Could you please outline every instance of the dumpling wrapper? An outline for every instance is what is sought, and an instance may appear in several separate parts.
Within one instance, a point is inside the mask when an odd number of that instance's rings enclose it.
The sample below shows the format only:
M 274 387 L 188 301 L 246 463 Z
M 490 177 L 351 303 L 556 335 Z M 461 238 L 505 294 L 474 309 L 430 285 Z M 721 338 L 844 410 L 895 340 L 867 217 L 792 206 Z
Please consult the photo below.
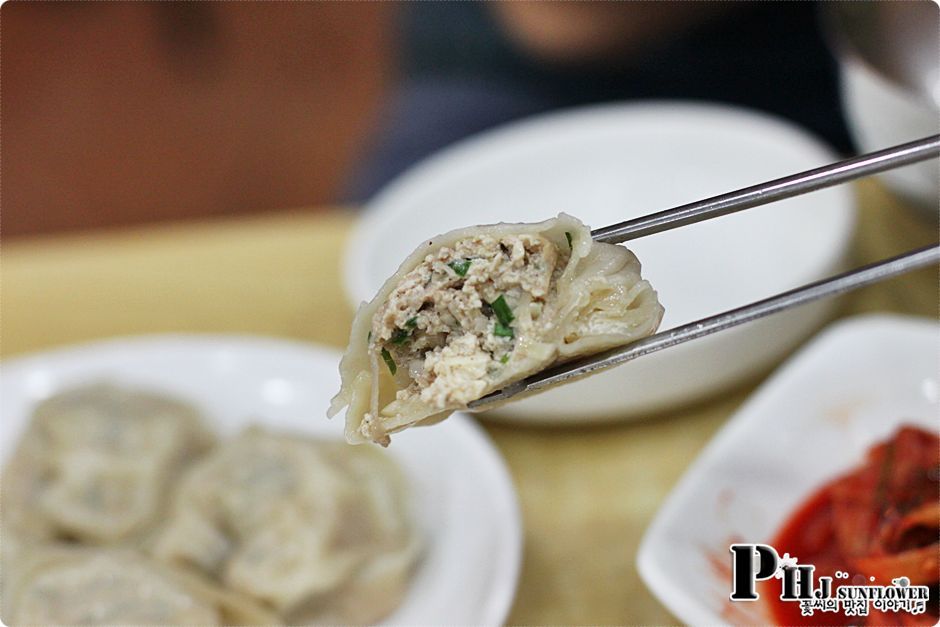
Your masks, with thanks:
M 145 535 L 165 505 L 168 491 L 178 473 L 214 442 L 197 409 L 173 397 L 102 383 L 68 389 L 40 403 L 2 477 L 4 525 L 34 539 L 65 539 L 96 543 L 133 541 Z
M 15 562 L 4 561 L 3 619 L 6 624 L 165 625 L 272 625 L 280 622 L 274 614 L 189 572 L 156 563 L 137 551 L 125 549 L 80 548 L 73 545 L 35 545 L 18 552 Z
M 411 426 L 438 422 L 457 410 L 466 410 L 468 403 L 559 362 L 629 343 L 655 333 L 664 313 L 653 287 L 641 278 L 639 261 L 627 248 L 593 241 L 588 227 L 570 215 L 564 215 L 536 224 L 499 224 L 458 229 L 424 242 L 406 259 L 370 302 L 361 304 L 353 322 L 350 341 L 340 365 L 342 384 L 328 411 L 330 418 L 346 407 L 346 440 L 351 443 L 375 442 L 387 446 L 391 434 Z
M 321 441 L 293 435 L 271 433 L 255 426 L 224 443 L 194 465 L 182 481 L 167 523 L 149 550 L 160 562 L 193 569 L 241 596 L 279 613 L 289 624 L 323 623 L 340 624 L 376 622 L 400 603 L 420 553 L 420 537 L 412 524 L 405 481 L 395 463 L 380 451 L 349 447 L 346 443 Z

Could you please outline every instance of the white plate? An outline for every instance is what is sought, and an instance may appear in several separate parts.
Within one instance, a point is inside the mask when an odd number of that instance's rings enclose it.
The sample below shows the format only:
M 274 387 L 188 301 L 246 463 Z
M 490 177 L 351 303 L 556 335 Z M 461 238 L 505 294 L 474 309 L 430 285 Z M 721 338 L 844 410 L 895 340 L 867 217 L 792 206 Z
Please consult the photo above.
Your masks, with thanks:
M 596 228 L 828 163 L 837 157 L 818 141 L 790 123 L 744 109 L 676 103 L 649 103 L 592 107 L 538 117 L 465 140 L 418 165 L 389 186 L 369 206 L 351 238 L 345 261 L 346 287 L 355 305 L 371 298 L 414 247 L 424 239 L 460 226 L 507 221 L 540 221 L 564 210 Z M 850 240 L 855 215 L 850 187 L 842 186 L 631 242 L 666 309 L 664 329 L 711 315 L 810 282 L 839 269 Z M 674 348 L 577 383 L 504 407 L 499 413 L 516 419 L 566 422 L 638 416 L 699 398 L 767 368 L 819 325 L 832 303 L 824 301 Z
M 342 438 L 342 418 L 330 421 L 324 416 L 330 396 L 338 389 L 338 354 L 333 350 L 279 340 L 228 336 L 155 336 L 111 341 L 43 353 L 3 362 L 0 383 L 0 408 L 2 412 L 2 459 L 10 455 L 35 403 L 68 386 L 105 379 L 165 392 L 197 404 L 220 434 L 233 434 L 251 422 L 322 437 Z M 521 521 L 511 479 L 502 460 L 481 429 L 468 417 L 457 414 L 437 426 L 398 433 L 388 451 L 407 473 L 412 483 L 417 516 L 427 541 L 427 549 L 402 605 L 385 621 L 390 624 L 502 624 L 513 600 L 521 559 Z
M 861 462 L 872 444 L 889 436 L 902 423 L 911 423 L 936 431 L 940 409 L 940 385 L 937 360 L 940 353 L 940 324 L 926 319 L 895 316 L 863 316 L 834 325 L 797 354 L 750 398 L 692 465 L 670 495 L 646 533 L 638 553 L 638 570 L 650 589 L 670 611 L 687 624 L 749 623 L 766 624 L 770 619 L 763 604 L 730 603 L 730 542 L 768 542 L 791 513 L 818 487 Z

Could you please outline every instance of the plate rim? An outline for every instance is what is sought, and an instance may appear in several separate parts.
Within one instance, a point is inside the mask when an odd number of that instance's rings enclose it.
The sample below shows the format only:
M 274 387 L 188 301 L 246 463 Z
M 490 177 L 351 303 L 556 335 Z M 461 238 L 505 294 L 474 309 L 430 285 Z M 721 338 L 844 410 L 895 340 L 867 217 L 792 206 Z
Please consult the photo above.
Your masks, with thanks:
M 837 160 L 838 154 L 832 146 L 806 129 L 785 118 L 762 110 L 731 104 L 695 99 L 654 99 L 635 102 L 610 102 L 562 108 L 503 123 L 461 139 L 423 158 L 386 184 L 360 211 L 343 250 L 342 261 L 343 292 L 347 302 L 355 309 L 361 305 L 360 294 L 365 294 L 368 281 L 366 266 L 355 252 L 366 248 L 375 241 L 384 223 L 378 219 L 384 211 L 383 207 L 403 194 L 414 180 L 452 169 L 454 165 L 466 162 L 467 156 L 486 149 L 492 144 L 500 145 L 519 136 L 529 135 L 533 128 L 579 124 L 586 118 L 601 116 L 618 116 L 697 115 L 717 119 L 735 119 L 743 125 L 760 126 L 789 134 L 805 153 L 813 153 L 825 163 Z M 843 230 L 850 233 L 854 230 L 857 219 L 852 192 L 846 188 L 842 210 Z M 828 260 L 830 266 L 839 262 L 842 253 L 834 250 Z

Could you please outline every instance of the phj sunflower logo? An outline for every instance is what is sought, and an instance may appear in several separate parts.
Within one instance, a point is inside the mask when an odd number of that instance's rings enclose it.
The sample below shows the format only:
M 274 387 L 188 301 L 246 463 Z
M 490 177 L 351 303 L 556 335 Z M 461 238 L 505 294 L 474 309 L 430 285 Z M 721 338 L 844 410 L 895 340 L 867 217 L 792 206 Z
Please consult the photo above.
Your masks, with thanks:
M 816 612 L 842 612 L 847 616 L 867 616 L 871 607 L 883 612 L 908 612 L 912 614 L 924 614 L 929 596 L 929 587 L 920 585 L 911 586 L 908 577 L 899 577 L 892 580 L 891 585 L 873 585 L 874 578 L 870 578 L 871 585 L 855 585 L 838 582 L 834 585 L 834 579 L 848 579 L 849 574 L 838 570 L 833 576 L 815 576 L 815 564 L 798 564 L 798 558 L 787 553 L 781 557 L 773 546 L 763 544 L 731 544 L 730 549 L 732 556 L 732 589 L 729 600 L 736 602 L 756 602 L 760 597 L 756 589 L 756 581 L 775 579 L 780 581 L 780 601 L 800 603 L 801 615 L 811 616 Z

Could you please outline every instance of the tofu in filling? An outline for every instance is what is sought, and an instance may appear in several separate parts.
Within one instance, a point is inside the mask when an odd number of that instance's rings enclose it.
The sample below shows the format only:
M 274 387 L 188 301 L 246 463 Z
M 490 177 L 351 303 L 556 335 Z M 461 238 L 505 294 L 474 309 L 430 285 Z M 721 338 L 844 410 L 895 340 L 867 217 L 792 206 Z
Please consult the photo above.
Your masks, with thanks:
M 407 273 L 372 319 L 369 350 L 379 354 L 401 389 L 397 393 L 397 400 L 419 398 L 422 402 L 441 409 L 466 404 L 503 382 L 513 360 L 523 355 L 528 341 L 541 337 L 540 319 L 557 280 L 567 263 L 571 251 L 560 249 L 547 238 L 535 233 L 495 237 L 486 235 L 467 237 L 426 257 L 417 267 Z

